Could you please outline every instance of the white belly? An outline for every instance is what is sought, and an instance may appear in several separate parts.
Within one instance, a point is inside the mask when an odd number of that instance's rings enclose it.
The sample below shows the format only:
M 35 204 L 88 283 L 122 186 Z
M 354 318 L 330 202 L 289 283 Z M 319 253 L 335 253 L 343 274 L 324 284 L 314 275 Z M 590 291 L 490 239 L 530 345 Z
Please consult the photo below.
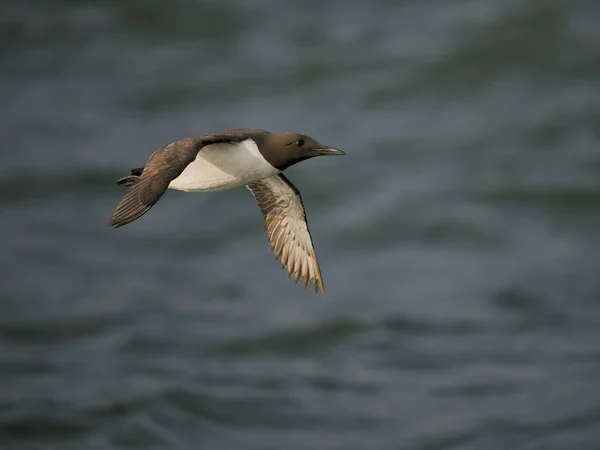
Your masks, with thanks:
M 279 173 L 280 171 L 267 162 L 261 154 L 253 140 L 248 139 L 239 143 L 230 143 L 212 144 L 202 148 L 193 162 L 188 165 L 182 173 L 169 184 L 168 189 L 196 192 L 201 191 L 218 191 L 242 186 Z

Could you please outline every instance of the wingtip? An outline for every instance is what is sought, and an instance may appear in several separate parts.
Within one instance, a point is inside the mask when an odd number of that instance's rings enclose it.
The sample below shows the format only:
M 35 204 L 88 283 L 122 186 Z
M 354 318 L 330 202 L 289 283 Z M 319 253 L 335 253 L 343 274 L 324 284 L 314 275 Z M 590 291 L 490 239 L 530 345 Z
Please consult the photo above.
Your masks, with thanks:
M 287 261 L 283 261 L 283 259 L 275 253 L 276 260 L 280 260 L 281 264 L 281 269 L 287 271 L 288 279 L 292 279 L 292 275 L 296 285 L 299 283 L 300 279 L 303 279 L 304 283 L 304 288 L 305 292 L 312 281 L 315 291 L 315 293 L 319 294 L 324 295 L 324 283 L 321 275 L 320 274 L 320 267 L 318 272 L 319 276 L 316 278 L 309 276 L 302 275 L 300 272 L 295 272 L 286 265 Z
M 319 294 L 324 295 L 324 284 L 322 280 L 323 279 L 311 278 L 305 278 L 304 289 L 307 290 L 308 288 L 309 283 L 312 282 L 314 289 L 316 294 Z
M 319 289 L 321 294 L 322 295 L 324 296 L 324 284 L 322 280 L 318 279 L 317 279 L 313 281 L 315 285 L 315 290 L 318 295 L 319 293 Z
M 111 217 L 107 223 L 106 226 L 114 229 L 118 228 L 124 224 L 117 222 Z

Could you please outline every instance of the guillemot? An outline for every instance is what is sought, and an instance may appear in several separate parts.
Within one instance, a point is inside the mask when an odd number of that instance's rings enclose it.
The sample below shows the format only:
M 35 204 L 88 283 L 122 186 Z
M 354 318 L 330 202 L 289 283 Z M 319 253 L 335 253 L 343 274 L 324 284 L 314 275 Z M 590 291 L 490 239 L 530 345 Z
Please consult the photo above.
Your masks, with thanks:
M 311 280 L 317 293 L 324 293 L 323 279 L 312 241 L 300 192 L 282 173 L 287 167 L 313 157 L 328 155 L 345 155 L 343 151 L 320 144 L 308 136 L 295 133 L 274 134 L 261 129 L 243 128 L 185 138 L 160 147 L 150 157 L 144 167 L 132 169 L 130 175 L 119 179 L 116 183 L 128 186 L 129 190 L 118 204 L 107 225 L 117 228 L 136 220 L 146 213 L 160 198 L 168 188 L 188 192 L 206 192 L 224 190 L 245 186 L 251 191 L 264 217 L 264 224 L 271 247 L 276 257 L 288 271 L 290 277 L 294 274 L 296 283 L 303 277 L 305 290 Z

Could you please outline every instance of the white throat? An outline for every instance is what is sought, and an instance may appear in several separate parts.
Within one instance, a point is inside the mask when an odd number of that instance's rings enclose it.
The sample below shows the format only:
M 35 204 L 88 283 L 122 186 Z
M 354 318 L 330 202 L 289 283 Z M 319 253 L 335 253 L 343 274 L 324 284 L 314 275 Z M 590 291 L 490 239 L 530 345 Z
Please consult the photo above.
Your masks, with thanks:
M 280 171 L 267 162 L 260 152 L 254 140 L 250 138 L 238 143 L 223 143 L 213 144 L 203 147 L 197 155 L 195 160 L 188 165 L 181 174 L 170 183 L 168 188 L 185 191 L 215 191 L 229 189 L 242 186 L 280 173 Z

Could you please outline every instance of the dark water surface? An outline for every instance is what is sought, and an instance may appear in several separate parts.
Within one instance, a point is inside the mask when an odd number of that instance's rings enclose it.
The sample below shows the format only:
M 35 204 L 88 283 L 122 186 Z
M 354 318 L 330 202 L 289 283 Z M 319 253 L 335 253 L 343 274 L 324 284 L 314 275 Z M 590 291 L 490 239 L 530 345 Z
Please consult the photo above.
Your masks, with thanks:
M 600 444 L 600 2 L 543 0 L 380 1 L 11 1 L 3 3 L 0 19 L 0 272 L 0 448 L 7 449 L 594 449 Z M 325 279 L 324 299 L 290 282 L 269 251 L 259 211 L 246 189 L 206 195 L 168 192 L 151 212 L 133 225 L 114 231 L 104 225 L 123 192 L 113 181 L 144 162 L 156 147 L 181 137 L 241 126 L 303 132 L 349 153 L 345 158 L 318 158 L 291 168 L 287 174 L 302 192 Z

